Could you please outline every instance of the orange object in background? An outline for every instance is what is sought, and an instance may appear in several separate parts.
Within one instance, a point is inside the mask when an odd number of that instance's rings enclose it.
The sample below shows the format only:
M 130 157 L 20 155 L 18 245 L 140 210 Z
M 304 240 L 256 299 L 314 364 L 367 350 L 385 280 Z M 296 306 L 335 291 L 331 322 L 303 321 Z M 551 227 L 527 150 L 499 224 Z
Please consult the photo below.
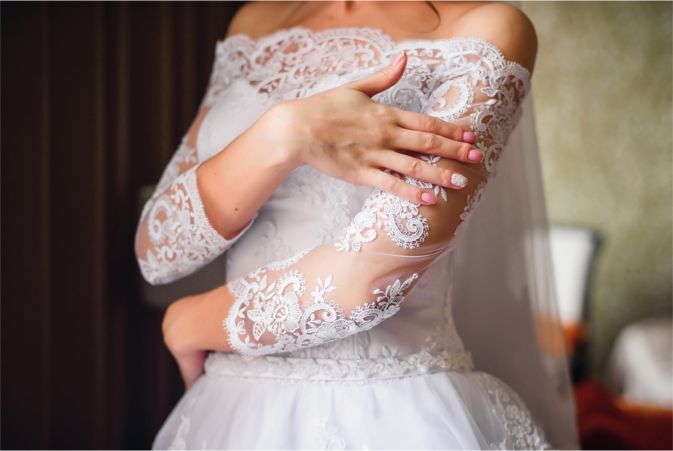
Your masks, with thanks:
M 575 351 L 581 344 L 586 342 L 588 338 L 588 333 L 586 325 L 583 323 L 578 322 L 573 324 L 564 324 L 563 328 L 565 343 L 565 348 L 570 358 L 574 356 Z
M 673 410 L 641 405 L 611 395 L 598 380 L 589 379 L 575 386 L 575 397 L 577 416 L 578 430 L 582 449 L 673 449 Z

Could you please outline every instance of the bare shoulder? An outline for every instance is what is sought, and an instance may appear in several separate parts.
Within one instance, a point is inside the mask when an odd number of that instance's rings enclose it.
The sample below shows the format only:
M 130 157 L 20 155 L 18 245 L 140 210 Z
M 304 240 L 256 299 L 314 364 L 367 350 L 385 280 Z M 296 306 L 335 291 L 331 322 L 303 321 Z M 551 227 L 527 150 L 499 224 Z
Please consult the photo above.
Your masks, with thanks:
M 284 18 L 292 2 L 278 1 L 248 1 L 236 11 L 227 29 L 226 36 L 242 33 L 254 38 L 264 35 L 274 30 L 279 27 L 280 20 Z
M 518 62 L 532 72 L 534 67 L 537 51 L 537 36 L 533 25 L 529 18 L 519 8 L 507 3 L 499 3 L 495 2 L 470 4 L 460 9 L 458 15 L 455 8 L 450 12 L 452 2 L 438 2 L 434 3 L 444 20 L 445 16 L 451 28 L 448 32 L 455 36 L 474 36 L 490 41 L 499 48 L 507 59 Z

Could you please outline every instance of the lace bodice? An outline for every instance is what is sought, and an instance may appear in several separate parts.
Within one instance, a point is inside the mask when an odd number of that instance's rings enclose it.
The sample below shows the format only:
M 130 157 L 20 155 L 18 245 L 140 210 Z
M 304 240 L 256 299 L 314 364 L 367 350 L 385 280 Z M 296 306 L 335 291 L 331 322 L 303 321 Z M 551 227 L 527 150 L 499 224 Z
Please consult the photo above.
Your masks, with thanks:
M 529 72 L 519 64 L 506 60 L 496 46 L 479 38 L 461 37 L 448 39 L 393 41 L 384 31 L 373 28 L 339 28 L 315 32 L 299 26 L 256 39 L 237 34 L 218 42 L 210 82 L 200 108 L 209 109 L 201 125 L 196 146 L 190 148 L 184 139 L 143 212 L 139 228 L 139 263 L 147 280 L 157 283 L 173 280 L 197 270 L 227 250 L 227 283 L 236 303 L 222 323 L 235 354 L 213 354 L 207 363 L 211 370 L 232 371 L 231 360 L 247 363 L 235 371 L 263 371 L 342 378 L 427 371 L 434 368 L 470 369 L 472 363 L 453 326 L 451 315 L 451 285 L 452 249 L 495 173 L 497 161 L 520 114 L 520 106 L 529 89 Z M 335 180 L 306 165 L 294 170 L 244 230 L 230 241 L 219 235 L 210 225 L 201 205 L 194 172 L 198 164 L 221 150 L 272 105 L 285 100 L 305 97 L 352 81 L 384 68 L 401 49 L 409 56 L 404 76 L 395 86 L 374 96 L 373 100 L 469 126 L 477 135 L 477 145 L 484 152 L 483 175 L 459 193 L 406 177 L 404 181 L 436 190 L 438 205 L 425 207 L 378 190 Z M 421 157 L 434 166 L 443 164 L 439 157 Z

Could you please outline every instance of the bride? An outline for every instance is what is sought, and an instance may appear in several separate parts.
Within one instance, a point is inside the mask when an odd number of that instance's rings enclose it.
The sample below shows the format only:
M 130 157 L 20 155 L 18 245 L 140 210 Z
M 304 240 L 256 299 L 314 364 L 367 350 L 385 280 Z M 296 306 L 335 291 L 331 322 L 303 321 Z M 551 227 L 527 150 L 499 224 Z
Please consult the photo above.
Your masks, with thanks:
M 507 287 L 487 297 L 478 294 L 480 286 L 497 287 L 498 278 L 509 283 L 527 271 L 526 267 L 494 267 L 497 252 L 515 262 L 519 226 L 504 238 L 498 224 L 478 216 L 478 204 L 517 192 L 514 180 L 527 172 L 525 159 L 511 160 L 521 167 L 504 167 L 507 141 L 522 115 L 536 55 L 536 37 L 531 23 L 518 9 L 507 4 L 407 2 L 264 2 L 245 4 L 235 16 L 225 38 L 218 42 L 210 82 L 198 113 L 141 214 L 135 249 L 143 276 L 152 284 L 167 283 L 192 273 L 226 253 L 226 282 L 216 289 L 175 301 L 167 309 L 163 323 L 164 340 L 177 362 L 187 390 L 155 438 L 153 448 L 453 448 L 536 448 L 575 446 L 567 400 L 557 399 L 541 368 L 561 359 L 544 359 L 544 350 L 514 349 L 510 338 L 529 332 L 526 347 L 540 338 L 527 327 L 535 322 L 515 306 L 498 318 L 503 339 L 492 341 L 496 327 L 480 330 L 473 317 L 486 318 L 508 305 Z M 509 378 L 516 390 L 499 377 L 499 368 L 488 373 L 479 367 L 505 360 L 526 376 Z M 524 218 L 504 201 L 485 208 L 504 217 Z M 474 354 L 457 332 L 463 322 L 469 335 L 480 335 L 474 347 L 488 350 Z M 480 267 L 470 262 L 481 250 L 499 250 Z M 473 315 L 454 316 L 460 304 Z M 528 288 L 532 304 L 538 296 Z

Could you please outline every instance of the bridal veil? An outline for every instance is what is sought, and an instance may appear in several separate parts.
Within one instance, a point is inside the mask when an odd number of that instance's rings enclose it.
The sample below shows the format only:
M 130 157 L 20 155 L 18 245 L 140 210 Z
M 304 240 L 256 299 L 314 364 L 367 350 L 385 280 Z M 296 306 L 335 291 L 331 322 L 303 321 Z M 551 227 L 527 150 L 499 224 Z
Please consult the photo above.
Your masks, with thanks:
M 493 185 L 484 195 L 456 249 L 454 300 L 454 321 L 466 348 L 471 352 L 477 368 L 500 378 L 517 391 L 528 405 L 534 418 L 544 430 L 550 443 L 557 448 L 578 448 L 573 395 L 554 285 L 550 249 L 550 239 L 531 90 L 524 103 L 522 115 L 499 160 L 498 174 L 489 182 Z

